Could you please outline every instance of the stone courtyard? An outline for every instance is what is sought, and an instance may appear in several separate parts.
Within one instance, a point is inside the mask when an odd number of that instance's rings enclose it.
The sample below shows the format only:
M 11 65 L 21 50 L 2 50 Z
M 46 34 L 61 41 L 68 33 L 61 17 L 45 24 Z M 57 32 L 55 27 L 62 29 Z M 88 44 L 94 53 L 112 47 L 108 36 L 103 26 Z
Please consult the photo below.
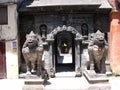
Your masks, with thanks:
M 57 73 L 55 78 L 50 78 L 47 83 L 46 82 L 44 86 L 40 86 L 43 88 L 41 90 L 119 90 L 120 86 L 119 83 L 120 85 L 120 78 L 118 75 L 117 77 L 113 76 L 109 76 L 109 83 L 105 85 L 103 84 L 105 83 L 93 84 L 89 84 L 87 80 L 86 80 L 84 76 L 80 77 L 74 77 L 74 72 L 69 72 L 71 73 L 67 72 L 68 73 L 61 72 L 63 73 Z M 22 90 L 24 85 L 24 81 L 27 79 L 1 79 L 0 82 L 0 90 Z M 28 90 L 33 90 L 30 86 L 30 89 L 25 89 Z M 106 89 L 106 86 L 107 88 L 110 84 L 110 87 Z M 40 89 L 34 89 L 36 90 L 40 90 Z M 40 85 L 36 86 L 36 88 L 39 86 Z

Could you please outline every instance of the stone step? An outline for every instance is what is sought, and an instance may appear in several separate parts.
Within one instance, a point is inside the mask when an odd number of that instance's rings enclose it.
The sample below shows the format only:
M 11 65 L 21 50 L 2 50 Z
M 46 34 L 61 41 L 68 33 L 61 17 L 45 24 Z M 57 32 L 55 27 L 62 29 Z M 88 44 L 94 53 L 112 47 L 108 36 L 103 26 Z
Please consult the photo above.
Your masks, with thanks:
M 28 79 L 27 81 L 27 78 L 24 82 L 25 85 L 43 85 L 44 84 L 44 80 L 40 78 L 38 79 Z
M 24 81 L 24 85 L 22 89 L 23 90 L 44 90 L 44 86 L 43 83 L 44 85 L 44 80 L 39 78 L 40 79 L 27 79 Z
M 22 89 L 23 90 L 44 90 L 44 85 L 24 85 Z

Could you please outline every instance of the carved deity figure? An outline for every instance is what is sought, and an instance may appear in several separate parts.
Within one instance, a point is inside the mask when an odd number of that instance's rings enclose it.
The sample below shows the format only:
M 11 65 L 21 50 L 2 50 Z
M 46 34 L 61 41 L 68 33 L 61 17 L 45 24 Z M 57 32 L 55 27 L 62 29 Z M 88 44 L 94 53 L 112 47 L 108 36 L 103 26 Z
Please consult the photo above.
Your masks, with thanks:
M 104 33 L 102 33 L 102 32 L 98 30 L 93 36 L 93 37 L 89 43 L 88 47 L 88 51 L 90 62 L 90 68 L 91 70 L 95 70 L 97 74 L 98 73 L 105 73 L 106 72 L 105 63 L 107 56 L 108 50 L 108 46 L 106 41 L 104 37 Z
M 22 53 L 26 63 L 27 69 L 27 74 L 31 74 L 32 73 L 37 72 L 38 77 L 39 76 L 44 74 L 45 76 L 45 72 L 46 70 L 44 68 L 44 64 L 42 60 L 43 51 L 43 47 L 42 42 L 40 35 L 36 34 L 32 31 L 30 33 L 26 35 L 26 40 L 24 44 L 22 49 Z M 37 71 L 36 71 L 35 67 L 36 68 L 37 65 Z M 44 77 L 43 75 L 42 77 Z

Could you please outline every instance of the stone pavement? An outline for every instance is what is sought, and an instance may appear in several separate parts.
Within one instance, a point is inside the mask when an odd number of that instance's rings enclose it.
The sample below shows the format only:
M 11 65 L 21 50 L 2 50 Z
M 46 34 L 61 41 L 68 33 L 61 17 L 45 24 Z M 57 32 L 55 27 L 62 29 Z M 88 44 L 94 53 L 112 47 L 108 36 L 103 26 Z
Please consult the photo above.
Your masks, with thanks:
M 22 90 L 22 88 L 24 84 L 24 80 L 22 79 L 1 79 L 0 82 L 0 90 Z
M 89 85 L 88 86 L 88 82 L 83 78 L 85 77 L 80 77 L 82 78 L 53 78 L 48 81 L 51 82 L 47 85 L 45 85 L 45 90 L 83 90 L 87 89 Z
M 45 90 L 84 90 L 89 87 L 89 85 L 87 81 L 86 81 L 84 77 L 77 78 L 73 77 L 58 77 L 54 78 L 51 78 L 45 86 Z M 1 79 L 0 82 L 0 90 L 22 90 L 23 84 L 24 86 L 24 80 L 26 79 Z M 120 90 L 120 77 L 110 77 L 109 80 L 109 82 L 111 86 L 111 90 Z M 93 89 L 96 90 L 100 90 L 98 89 Z
M 120 77 L 110 77 L 109 82 L 112 88 L 112 90 L 120 90 Z

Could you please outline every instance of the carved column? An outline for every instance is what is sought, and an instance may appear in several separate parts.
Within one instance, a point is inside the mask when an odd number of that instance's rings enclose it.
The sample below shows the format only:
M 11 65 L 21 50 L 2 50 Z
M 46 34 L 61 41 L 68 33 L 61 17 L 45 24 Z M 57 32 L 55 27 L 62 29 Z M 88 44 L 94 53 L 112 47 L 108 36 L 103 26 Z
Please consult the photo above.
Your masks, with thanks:
M 53 46 L 54 39 L 47 39 L 47 40 L 49 44 L 49 62 L 48 60 L 49 64 L 49 73 L 50 77 L 55 77 L 55 67 L 54 63 L 53 50 L 52 48 Z
M 80 44 L 82 40 L 81 38 L 75 38 L 76 42 L 75 49 L 75 54 L 76 56 L 75 61 L 75 65 L 76 77 L 78 77 L 82 75 L 81 66 L 81 56 L 80 52 L 81 46 L 80 45 L 82 44 Z

